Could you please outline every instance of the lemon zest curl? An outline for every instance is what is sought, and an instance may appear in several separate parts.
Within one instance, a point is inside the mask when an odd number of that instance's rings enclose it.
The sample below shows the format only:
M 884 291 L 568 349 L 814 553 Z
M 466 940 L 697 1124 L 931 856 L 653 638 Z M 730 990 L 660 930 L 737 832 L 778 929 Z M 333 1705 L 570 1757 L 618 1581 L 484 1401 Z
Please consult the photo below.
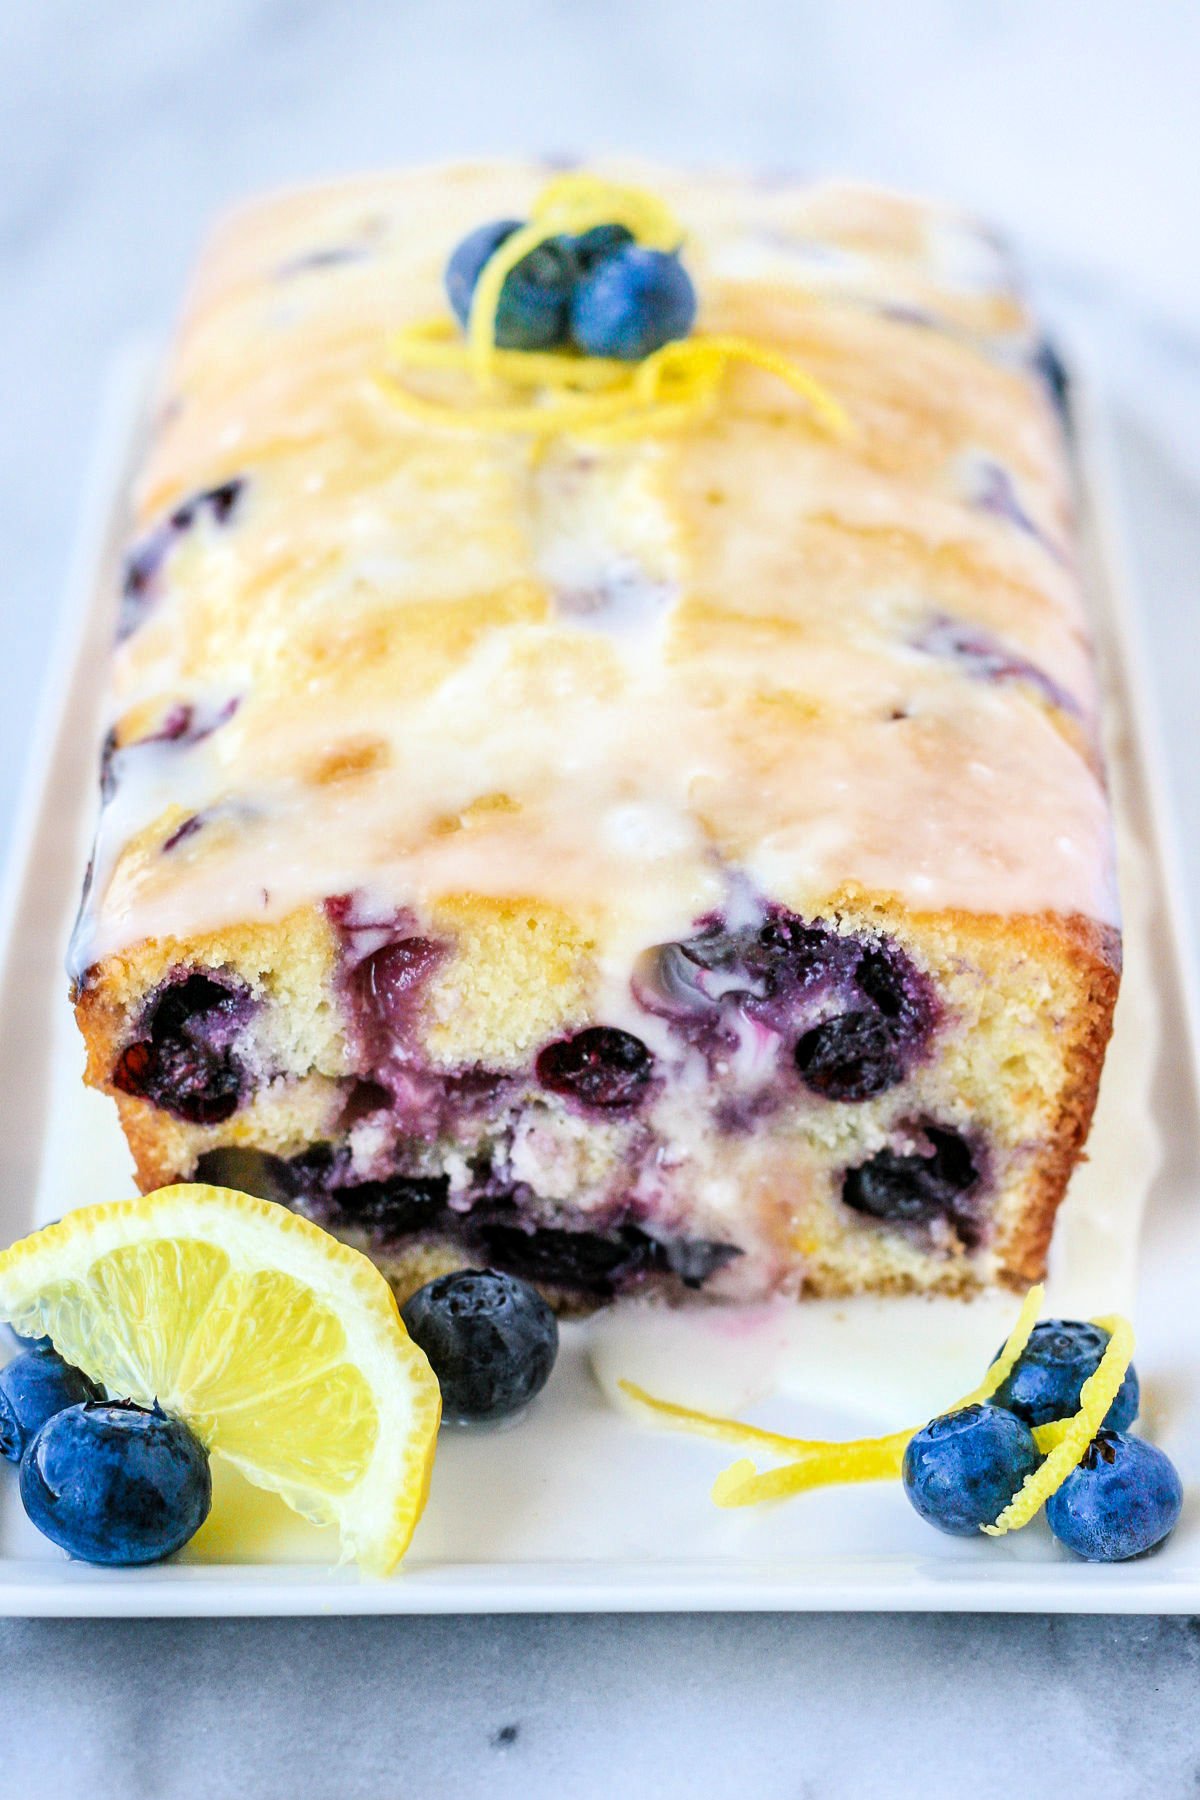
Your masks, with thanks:
M 1039 1467 L 1030 1474 L 994 1523 L 981 1527 L 988 1536 L 1002 1536 L 1009 1531 L 1024 1528 L 1077 1467 L 1104 1420 L 1124 1378 L 1133 1355 L 1134 1337 L 1129 1321 L 1116 1315 L 1092 1321 L 1111 1334 L 1099 1364 L 1081 1387 L 1079 1411 L 1067 1421 L 1054 1422 L 1063 1427 L 1059 1439 Z
M 573 172 L 550 182 L 533 204 L 530 220 L 508 236 L 485 262 L 472 297 L 465 342 L 447 317 L 421 321 L 393 334 L 388 345 L 392 368 L 375 376 L 376 384 L 399 409 L 423 423 L 482 433 L 511 433 L 543 437 L 569 432 L 614 441 L 676 430 L 702 419 L 714 409 L 728 368 L 737 362 L 776 375 L 806 402 L 815 426 L 834 438 L 850 438 L 855 430 L 844 408 L 818 379 L 772 347 L 733 335 L 697 334 L 669 343 L 637 363 L 581 355 L 577 352 L 505 350 L 496 344 L 496 319 L 505 279 L 526 256 L 556 236 L 577 236 L 599 225 L 621 224 L 645 247 L 677 252 L 685 235 L 675 215 L 652 193 Z M 471 376 L 474 391 L 497 399 L 464 404 L 418 395 L 403 377 L 414 369 Z M 517 389 L 523 398 L 507 401 L 503 389 Z
M 905 1449 L 919 1426 L 877 1437 L 838 1441 L 800 1439 L 654 1397 L 635 1383 L 622 1378 L 617 1385 L 626 1396 L 661 1423 L 721 1441 L 742 1444 L 788 1460 L 762 1473 L 749 1458 L 741 1458 L 718 1476 L 711 1493 L 715 1504 L 727 1508 L 760 1504 L 824 1486 L 892 1479 L 900 1475 Z M 1092 1321 L 1110 1334 L 1102 1358 L 1081 1389 L 1079 1410 L 1073 1415 L 1032 1428 L 1042 1461 L 993 1523 L 980 1528 L 990 1537 L 1025 1527 L 1077 1466 L 1101 1426 L 1131 1363 L 1135 1340 L 1128 1321 L 1116 1314 Z M 951 1413 L 989 1400 L 1008 1377 L 1026 1347 L 1038 1316 L 1044 1292 L 1040 1285 L 1030 1289 L 1005 1344 L 980 1383 L 945 1412 Z
M 762 1472 L 746 1457 L 719 1474 L 712 1491 L 713 1502 L 726 1508 L 758 1504 L 828 1485 L 891 1479 L 900 1475 L 905 1449 L 918 1427 L 909 1427 L 886 1435 L 843 1441 L 809 1440 L 792 1437 L 660 1399 L 624 1378 L 616 1384 L 627 1397 L 661 1423 L 721 1441 L 742 1444 L 788 1460 L 779 1467 Z M 945 1411 L 952 1412 L 988 1400 L 1008 1377 L 1026 1347 L 1037 1320 L 1044 1293 L 1042 1285 L 1030 1289 L 1004 1345 L 979 1384 Z M 1057 1421 L 1041 1428 L 1049 1448 L 1067 1422 Z
M 526 398 L 507 403 L 461 405 L 418 395 L 399 375 L 410 369 L 472 374 L 476 368 L 471 347 L 456 341 L 451 322 L 433 318 L 393 334 L 388 347 L 394 368 L 375 377 L 383 391 L 400 410 L 419 420 L 457 430 L 547 436 L 570 433 L 608 439 L 634 438 L 686 427 L 713 412 L 728 368 L 736 362 L 774 374 L 806 402 L 814 424 L 830 437 L 846 439 L 855 433 L 845 409 L 818 379 L 777 351 L 738 336 L 698 334 L 669 343 L 635 365 L 565 352 L 492 350 L 488 371 L 510 388 L 530 391 Z

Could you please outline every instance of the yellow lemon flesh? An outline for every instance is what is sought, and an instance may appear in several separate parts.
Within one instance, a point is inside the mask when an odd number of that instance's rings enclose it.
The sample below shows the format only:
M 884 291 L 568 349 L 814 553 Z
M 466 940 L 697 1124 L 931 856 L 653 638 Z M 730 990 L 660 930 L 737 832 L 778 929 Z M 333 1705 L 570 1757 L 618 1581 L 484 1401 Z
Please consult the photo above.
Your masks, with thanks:
M 367 1259 L 285 1208 L 238 1192 L 201 1185 L 177 1185 L 125 1202 L 80 1209 L 0 1254 L 0 1316 L 25 1335 L 49 1335 L 59 1352 L 117 1397 L 160 1406 L 186 1421 L 206 1447 L 314 1522 L 338 1527 L 343 1555 L 373 1573 L 390 1573 L 406 1550 L 426 1499 L 440 1416 L 439 1387 L 421 1350 L 408 1338 L 388 1284 Z

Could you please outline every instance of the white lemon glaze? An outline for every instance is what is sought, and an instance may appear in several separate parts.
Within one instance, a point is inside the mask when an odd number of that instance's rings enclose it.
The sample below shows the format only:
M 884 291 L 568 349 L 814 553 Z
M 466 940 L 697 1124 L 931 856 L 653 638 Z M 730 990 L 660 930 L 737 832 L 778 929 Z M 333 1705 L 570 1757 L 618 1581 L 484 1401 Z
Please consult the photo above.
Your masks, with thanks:
M 136 501 L 141 534 L 191 494 L 236 476 L 246 484 L 227 523 L 204 517 L 173 543 L 143 623 L 116 653 L 112 708 L 122 736 L 77 957 L 91 961 L 152 937 L 185 937 L 361 888 L 373 906 L 424 909 L 445 894 L 534 895 L 589 920 L 615 986 L 644 946 L 669 940 L 729 898 L 730 870 L 805 915 L 851 884 L 923 910 L 1116 917 L 1108 807 L 1093 749 L 1096 700 L 1083 610 L 1069 559 L 1070 499 L 1055 419 L 1035 375 L 1021 369 L 1030 328 L 989 243 L 969 224 L 892 195 L 647 173 L 684 219 L 706 327 L 755 335 L 811 366 L 857 422 L 852 444 L 821 438 L 790 391 L 760 372 L 731 373 L 716 417 L 669 438 L 615 446 L 443 433 L 410 423 L 373 386 L 389 329 L 438 310 L 440 270 L 458 237 L 482 220 L 525 212 L 545 171 L 514 165 L 366 179 L 263 202 L 226 223 L 202 265 Z M 1071 699 L 1056 709 L 1028 679 L 983 679 L 970 662 L 919 647 L 930 620 L 965 621 Z M 237 711 L 200 742 L 139 743 L 141 714 L 237 694 Z M 1007 471 L 1033 530 L 974 506 L 965 474 L 983 456 Z M 191 815 L 201 823 L 165 854 L 161 843 Z

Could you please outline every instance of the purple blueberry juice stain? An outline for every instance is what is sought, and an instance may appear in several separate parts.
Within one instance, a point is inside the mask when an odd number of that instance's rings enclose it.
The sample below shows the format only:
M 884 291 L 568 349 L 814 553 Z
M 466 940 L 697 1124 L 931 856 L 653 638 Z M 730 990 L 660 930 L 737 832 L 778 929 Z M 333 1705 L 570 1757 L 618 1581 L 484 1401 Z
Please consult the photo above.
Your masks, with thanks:
M 164 743 L 177 744 L 187 747 L 205 740 L 235 715 L 240 703 L 240 696 L 231 696 L 219 705 L 204 705 L 193 702 L 179 702 L 170 708 L 157 730 L 137 740 L 137 744 Z
M 102 804 L 108 804 L 114 797 L 128 763 L 127 758 L 152 746 L 171 746 L 184 750 L 207 739 L 234 716 L 240 706 L 240 696 L 234 695 L 220 702 L 177 702 L 169 708 L 156 729 L 123 745 L 119 744 L 115 727 L 107 733 L 101 752 L 100 783 Z
M 128 554 L 124 568 L 116 641 L 122 641 L 136 630 L 150 610 L 157 596 L 158 577 L 174 540 L 174 534 L 169 525 L 157 525 Z
M 446 946 L 420 934 L 415 918 L 404 912 L 376 915 L 355 895 L 340 895 L 326 900 L 326 913 L 341 938 L 341 988 L 359 1074 L 388 1095 L 388 1109 L 399 1132 L 429 1141 L 442 1133 L 470 1100 L 469 1083 L 458 1080 L 458 1073 L 430 1068 L 416 1041 L 416 1028 L 425 985 L 448 951 Z M 480 1078 L 480 1095 L 488 1093 L 487 1082 Z
M 1063 550 L 1037 523 L 1021 503 L 1012 475 L 1001 463 L 990 458 L 981 458 L 975 462 L 970 480 L 969 503 L 977 510 L 1006 521 L 1033 538 L 1059 563 L 1067 561 Z
M 112 1073 L 112 1083 L 119 1091 L 142 1098 L 189 1124 L 218 1125 L 231 1117 L 248 1093 L 248 1073 L 239 1046 L 256 1005 L 247 987 L 235 978 L 182 969 L 175 970 L 149 998 L 140 1018 L 137 1038 L 123 1049 Z
M 929 310 L 913 304 L 890 302 L 879 305 L 874 309 L 880 316 L 893 322 L 927 330 L 946 330 L 945 322 Z
M 99 779 L 101 802 L 102 807 L 108 804 L 115 794 L 117 785 L 116 759 L 119 754 L 118 736 L 115 728 L 110 728 L 106 734 L 101 749 Z
M 278 266 L 275 271 L 276 280 L 286 280 L 301 275 L 320 272 L 364 261 L 370 254 L 366 248 L 360 245 L 347 244 L 321 247 L 289 259 Z
M 938 614 L 913 642 L 913 648 L 924 654 L 954 661 L 972 679 L 1001 682 L 1021 682 L 1033 688 L 1057 708 L 1077 716 L 1080 709 L 1071 695 L 1041 669 L 981 626 Z
M 185 819 L 162 843 L 160 854 L 170 854 L 182 843 L 200 831 L 205 820 L 202 814 L 194 814 Z
M 860 1101 L 898 1084 L 926 1051 L 938 1014 L 932 986 L 896 943 L 884 939 L 837 931 L 820 920 L 809 922 L 774 906 L 755 924 L 732 931 L 717 917 L 703 922 L 691 940 L 662 946 L 641 961 L 634 983 L 634 995 L 645 1009 L 668 1020 L 674 1033 L 703 1053 L 713 1078 L 729 1073 L 747 1075 L 751 1092 L 724 1094 L 714 1116 L 724 1130 L 747 1129 L 792 1091 L 796 1075 L 811 1093 L 828 1100 Z
M 212 488 L 199 491 L 174 509 L 165 519 L 154 525 L 130 551 L 125 562 L 116 641 L 122 642 L 141 625 L 160 597 L 162 576 L 171 552 L 179 540 L 205 518 L 221 529 L 233 520 L 246 484 L 243 478 L 235 477 Z
M 555 609 L 559 618 L 586 629 L 619 633 L 651 625 L 669 608 L 677 594 L 671 584 L 650 579 L 642 569 L 633 564 L 617 564 L 586 584 L 556 587 L 554 595 Z

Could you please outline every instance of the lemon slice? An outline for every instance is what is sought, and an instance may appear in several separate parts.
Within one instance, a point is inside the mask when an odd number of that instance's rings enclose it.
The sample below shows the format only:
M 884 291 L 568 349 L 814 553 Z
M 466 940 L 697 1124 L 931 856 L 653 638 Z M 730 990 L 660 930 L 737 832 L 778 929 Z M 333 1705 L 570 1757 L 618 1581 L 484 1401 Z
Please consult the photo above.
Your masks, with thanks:
M 160 1405 L 185 1420 L 208 1448 L 312 1521 L 338 1526 L 343 1554 L 374 1574 L 391 1572 L 407 1547 L 426 1500 L 440 1414 L 439 1386 L 421 1350 L 408 1338 L 389 1285 L 366 1258 L 283 1207 L 229 1189 L 179 1184 L 127 1202 L 82 1208 L 0 1254 L 0 1316 L 28 1335 L 49 1334 L 59 1352 L 115 1396 Z

